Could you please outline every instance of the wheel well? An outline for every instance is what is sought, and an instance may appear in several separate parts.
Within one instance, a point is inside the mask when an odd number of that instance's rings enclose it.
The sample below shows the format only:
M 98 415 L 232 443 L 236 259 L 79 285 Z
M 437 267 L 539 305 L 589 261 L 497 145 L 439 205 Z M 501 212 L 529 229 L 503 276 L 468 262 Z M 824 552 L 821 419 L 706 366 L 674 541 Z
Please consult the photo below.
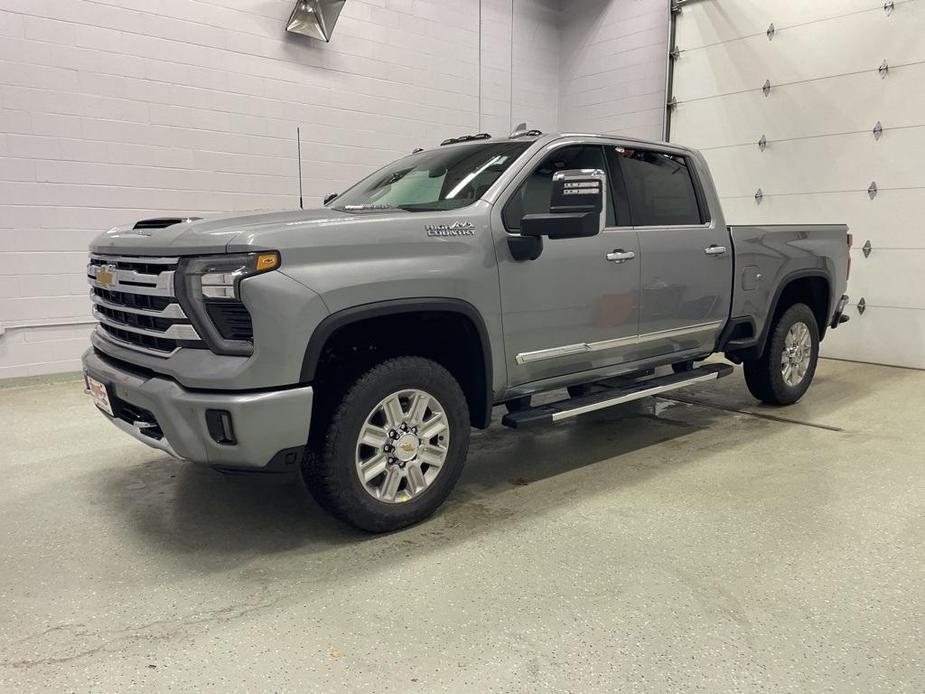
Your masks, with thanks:
M 830 293 L 828 280 L 819 276 L 808 276 L 794 279 L 785 286 L 778 299 L 772 319 L 768 325 L 772 325 L 783 312 L 796 303 L 804 303 L 808 305 L 815 315 L 820 338 L 824 335 L 827 325 L 827 318 L 829 309 Z
M 377 363 L 396 356 L 419 356 L 431 359 L 446 368 L 458 381 L 466 397 L 473 426 L 484 428 L 490 419 L 490 376 L 483 336 L 471 318 L 460 312 L 440 310 L 409 310 L 357 319 L 339 327 L 327 337 L 318 357 L 313 380 L 321 406 L 320 411 L 335 406 L 333 395 L 340 392 L 350 382 Z

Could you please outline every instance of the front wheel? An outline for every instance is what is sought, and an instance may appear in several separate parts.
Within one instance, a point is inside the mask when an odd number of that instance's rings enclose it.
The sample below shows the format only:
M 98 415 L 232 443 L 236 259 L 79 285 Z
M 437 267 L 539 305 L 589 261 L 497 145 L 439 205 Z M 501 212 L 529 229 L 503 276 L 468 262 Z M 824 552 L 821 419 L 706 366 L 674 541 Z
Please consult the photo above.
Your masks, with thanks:
M 806 304 L 799 303 L 791 306 L 780 316 L 772 327 L 764 353 L 761 358 L 744 362 L 744 372 L 747 385 L 753 396 L 767 404 L 788 405 L 796 402 L 802 397 L 812 382 L 817 363 L 819 348 L 819 334 L 815 315 Z
M 432 360 L 416 357 L 399 357 L 379 364 L 362 375 L 348 388 L 320 436 L 310 442 L 311 455 L 307 456 L 302 475 L 310 492 L 321 505 L 346 522 L 369 532 L 385 532 L 413 524 L 431 515 L 446 499 L 462 471 L 469 444 L 469 414 L 466 400 L 458 383 L 446 369 Z

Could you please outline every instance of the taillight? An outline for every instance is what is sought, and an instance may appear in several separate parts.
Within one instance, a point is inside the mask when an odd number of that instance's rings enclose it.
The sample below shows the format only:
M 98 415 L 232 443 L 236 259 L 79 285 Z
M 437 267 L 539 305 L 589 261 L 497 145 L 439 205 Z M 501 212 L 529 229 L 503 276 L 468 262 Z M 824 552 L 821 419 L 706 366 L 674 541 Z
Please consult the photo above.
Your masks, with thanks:
M 847 244 L 849 253 L 848 256 L 848 262 L 847 266 L 846 279 L 850 277 L 851 261 L 850 251 L 853 245 L 853 236 L 851 233 L 847 233 Z

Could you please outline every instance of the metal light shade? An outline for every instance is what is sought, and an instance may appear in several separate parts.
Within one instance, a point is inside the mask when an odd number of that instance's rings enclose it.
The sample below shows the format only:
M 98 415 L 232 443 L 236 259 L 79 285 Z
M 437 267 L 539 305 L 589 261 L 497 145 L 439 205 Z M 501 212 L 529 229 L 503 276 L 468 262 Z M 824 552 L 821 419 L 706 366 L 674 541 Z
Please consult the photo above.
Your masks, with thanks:
M 296 5 L 289 19 L 287 26 L 287 31 L 304 35 L 329 42 L 336 23 L 346 0 L 297 0 Z

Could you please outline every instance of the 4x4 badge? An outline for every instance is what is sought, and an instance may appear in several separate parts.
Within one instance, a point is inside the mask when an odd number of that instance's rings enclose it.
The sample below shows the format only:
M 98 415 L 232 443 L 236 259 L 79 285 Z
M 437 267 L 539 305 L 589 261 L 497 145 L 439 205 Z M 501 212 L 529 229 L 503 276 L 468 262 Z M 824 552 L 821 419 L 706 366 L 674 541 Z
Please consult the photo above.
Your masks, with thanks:
M 426 225 L 425 228 L 427 235 L 432 237 L 455 236 L 470 236 L 475 234 L 475 226 L 469 221 L 461 222 L 457 221 L 451 224 L 436 224 Z

